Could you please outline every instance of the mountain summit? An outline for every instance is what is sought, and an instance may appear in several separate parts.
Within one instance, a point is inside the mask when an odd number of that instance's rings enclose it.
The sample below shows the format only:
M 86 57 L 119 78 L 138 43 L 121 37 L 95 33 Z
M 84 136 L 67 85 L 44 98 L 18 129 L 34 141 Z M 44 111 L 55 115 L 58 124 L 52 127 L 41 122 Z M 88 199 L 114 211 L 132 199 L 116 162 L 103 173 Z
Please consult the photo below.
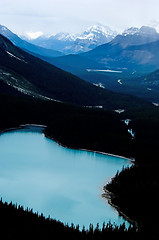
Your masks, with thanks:
M 119 35 L 114 39 L 113 44 L 117 43 L 121 45 L 124 48 L 130 45 L 138 45 L 145 44 L 159 40 L 159 33 L 157 33 L 156 29 L 148 26 L 143 26 L 140 28 L 132 27 L 128 29 L 127 29 L 120 35 Z
M 158 34 L 155 28 L 147 26 L 142 26 L 141 28 L 133 27 L 129 28 L 124 31 L 122 35 L 124 36 L 137 34 L 138 35 L 148 35 L 152 36 L 154 35 L 158 35 Z
M 102 42 L 105 41 L 109 41 L 117 35 L 116 32 L 112 31 L 109 27 L 102 25 L 95 25 L 91 27 L 90 27 L 82 34 L 81 35 L 79 38 L 86 38 L 91 40 L 94 39 L 100 39 L 103 35 L 103 39 L 104 38 Z
M 85 32 L 78 36 L 76 40 L 69 50 L 72 51 L 69 53 L 76 53 L 85 52 L 95 48 L 96 47 L 102 44 L 109 42 L 116 36 L 116 32 L 113 31 L 108 27 L 100 25 L 94 25 L 86 30 Z

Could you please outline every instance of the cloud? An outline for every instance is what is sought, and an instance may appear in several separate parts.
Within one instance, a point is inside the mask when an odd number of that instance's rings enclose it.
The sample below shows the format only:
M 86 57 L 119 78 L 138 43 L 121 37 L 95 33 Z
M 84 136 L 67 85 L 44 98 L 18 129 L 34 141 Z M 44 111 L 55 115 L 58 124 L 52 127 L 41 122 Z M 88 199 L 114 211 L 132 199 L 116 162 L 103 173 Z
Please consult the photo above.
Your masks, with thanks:
M 26 32 L 26 35 L 31 39 L 35 39 L 43 35 L 43 33 L 41 32 Z
M 36 31 L 49 32 L 53 30 L 58 32 L 66 30 L 73 31 L 79 31 L 90 24 L 98 22 L 111 26 L 116 29 L 122 29 L 126 28 L 130 26 L 137 26 L 146 25 L 154 19 L 159 22 L 159 16 L 158 12 L 159 6 L 159 0 L 132 0 L 89 0 L 29 0 L 22 0 L 24 1 L 16 0 L 1 0 L 0 17 L 1 23 L 10 27 L 16 31 Z

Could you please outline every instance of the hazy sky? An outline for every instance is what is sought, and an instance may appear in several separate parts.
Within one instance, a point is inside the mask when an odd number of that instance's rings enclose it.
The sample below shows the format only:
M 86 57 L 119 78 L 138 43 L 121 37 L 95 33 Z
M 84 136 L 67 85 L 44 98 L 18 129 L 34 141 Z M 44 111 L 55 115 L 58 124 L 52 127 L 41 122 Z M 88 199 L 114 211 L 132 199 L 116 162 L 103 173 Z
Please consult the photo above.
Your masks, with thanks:
M 159 0 L 0 0 L 0 23 L 6 26 L 16 33 L 33 32 L 37 31 L 41 31 L 45 33 L 54 33 L 63 31 L 68 32 L 80 32 L 86 29 L 89 25 L 100 23 L 111 27 L 116 30 L 120 31 L 130 26 L 153 25 L 159 25 Z

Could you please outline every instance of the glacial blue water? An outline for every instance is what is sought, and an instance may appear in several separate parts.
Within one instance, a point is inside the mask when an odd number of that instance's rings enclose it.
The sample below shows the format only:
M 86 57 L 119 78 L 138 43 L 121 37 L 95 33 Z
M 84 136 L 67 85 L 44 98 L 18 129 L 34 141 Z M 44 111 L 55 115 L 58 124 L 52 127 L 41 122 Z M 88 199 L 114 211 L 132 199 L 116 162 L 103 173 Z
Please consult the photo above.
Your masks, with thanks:
M 127 166 L 131 164 L 128 160 L 118 157 L 110 156 L 97 153 L 80 150 L 74 150 L 65 148 L 59 145 L 55 142 L 45 137 L 43 133 L 37 128 L 33 129 L 28 130 L 23 129 L 6 132 L 0 135 L 0 196 L 4 201 L 16 203 L 24 206 L 24 208 L 33 208 L 34 212 L 43 213 L 47 218 L 49 215 L 53 218 L 69 224 L 74 223 L 75 225 L 79 224 L 81 229 L 84 224 L 87 229 L 91 222 L 95 227 L 98 222 L 102 226 L 103 222 L 111 222 L 119 225 L 125 221 L 112 206 L 109 205 L 107 199 L 102 197 L 103 190 L 103 186 L 116 174 L 117 170 L 121 170 L 123 166 Z

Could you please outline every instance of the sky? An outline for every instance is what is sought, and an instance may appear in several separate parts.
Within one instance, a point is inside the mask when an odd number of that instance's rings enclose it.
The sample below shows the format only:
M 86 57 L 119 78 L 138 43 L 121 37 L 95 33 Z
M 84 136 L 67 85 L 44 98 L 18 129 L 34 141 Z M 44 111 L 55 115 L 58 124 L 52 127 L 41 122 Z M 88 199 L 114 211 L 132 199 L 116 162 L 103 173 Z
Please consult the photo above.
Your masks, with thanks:
M 144 25 L 154 26 L 159 28 L 159 0 L 0 0 L 0 24 L 4 25 L 17 34 L 23 34 L 27 32 L 42 32 L 46 34 L 54 34 L 60 32 L 68 32 L 73 33 L 82 32 L 90 26 L 96 24 L 102 24 L 108 26 L 114 30 L 121 32 L 125 29 L 132 26 L 137 27 Z

